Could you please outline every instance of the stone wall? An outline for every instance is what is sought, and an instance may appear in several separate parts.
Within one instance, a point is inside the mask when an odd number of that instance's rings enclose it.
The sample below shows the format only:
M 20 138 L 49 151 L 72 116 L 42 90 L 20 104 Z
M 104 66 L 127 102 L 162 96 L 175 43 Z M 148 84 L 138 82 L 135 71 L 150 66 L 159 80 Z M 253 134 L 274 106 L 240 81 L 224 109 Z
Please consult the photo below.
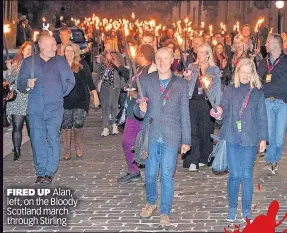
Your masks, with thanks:
M 16 33 L 17 27 L 16 22 L 17 24 L 18 5 L 18 1 L 12 0 L 5 0 L 7 1 L 3 2 L 3 24 L 10 24 L 11 31 L 6 35 L 8 48 L 9 49 L 15 48 L 16 44 Z M 11 6 L 11 11 L 8 11 L 8 10 Z M 6 11 L 6 15 L 5 13 Z
M 56 15 L 61 15 L 68 19 L 72 18 L 70 17 L 83 19 L 85 17 L 90 17 L 94 13 L 98 16 L 102 18 L 114 19 L 121 18 L 130 18 L 133 11 L 138 19 L 144 20 L 148 20 L 155 19 L 167 22 L 171 21 L 170 13 L 173 7 L 168 8 L 168 3 L 165 2 L 172 2 L 170 1 L 163 2 L 157 1 L 128 1 L 127 3 L 123 3 L 123 1 L 56 1 L 46 2 L 50 5 L 44 10 L 43 15 L 49 22 L 55 23 Z M 65 7 L 65 11 L 61 12 L 61 7 Z

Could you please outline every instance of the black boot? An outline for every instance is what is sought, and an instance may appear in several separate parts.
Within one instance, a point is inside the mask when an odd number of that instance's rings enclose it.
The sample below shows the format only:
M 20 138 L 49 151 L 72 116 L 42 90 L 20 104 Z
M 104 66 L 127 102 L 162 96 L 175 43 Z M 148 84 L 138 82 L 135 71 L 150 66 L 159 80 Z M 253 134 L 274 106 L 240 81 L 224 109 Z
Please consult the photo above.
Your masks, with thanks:
M 13 160 L 15 161 L 19 161 L 21 157 L 21 149 L 19 148 L 14 148 L 14 156 Z

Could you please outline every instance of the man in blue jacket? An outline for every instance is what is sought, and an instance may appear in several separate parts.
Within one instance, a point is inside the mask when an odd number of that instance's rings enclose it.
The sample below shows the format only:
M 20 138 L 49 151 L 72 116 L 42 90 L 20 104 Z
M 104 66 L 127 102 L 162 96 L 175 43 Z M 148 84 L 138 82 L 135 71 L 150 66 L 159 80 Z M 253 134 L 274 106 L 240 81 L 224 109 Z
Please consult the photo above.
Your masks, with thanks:
M 141 77 L 140 82 L 144 97 L 148 97 L 148 101 L 135 105 L 134 110 L 135 115 L 140 118 L 144 118 L 142 127 L 146 127 L 151 118 L 153 119 L 148 135 L 149 143 L 149 155 L 145 164 L 145 172 L 146 194 L 147 204 L 140 214 L 141 218 L 148 218 L 153 214 L 156 208 L 157 194 L 157 175 L 160 167 L 161 192 L 160 223 L 160 228 L 167 228 L 171 225 L 169 218 L 172 206 L 174 187 L 173 175 L 176 169 L 177 153 L 181 143 L 181 153 L 185 153 L 190 150 L 191 138 L 191 132 L 189 112 L 189 107 L 188 86 L 186 80 L 177 77 L 171 72 L 170 67 L 173 62 L 173 54 L 166 48 L 162 48 L 157 51 L 155 58 L 157 71 Z M 164 91 L 168 85 L 171 82 L 170 88 L 163 97 Z
M 49 35 L 40 37 L 39 42 L 40 54 L 34 56 L 34 68 L 32 65 L 32 56 L 23 61 L 19 74 L 17 82 L 17 86 L 20 91 L 24 91 L 28 90 L 28 105 L 27 112 L 29 117 L 30 129 L 30 135 L 34 157 L 34 165 L 36 170 L 37 176 L 35 183 L 51 183 L 59 165 L 60 149 L 60 128 L 64 111 L 63 106 L 63 97 L 69 94 L 75 84 L 75 80 L 74 75 L 66 59 L 60 56 L 55 56 L 57 47 L 55 39 Z M 32 68 L 33 68 L 36 76 L 31 75 Z

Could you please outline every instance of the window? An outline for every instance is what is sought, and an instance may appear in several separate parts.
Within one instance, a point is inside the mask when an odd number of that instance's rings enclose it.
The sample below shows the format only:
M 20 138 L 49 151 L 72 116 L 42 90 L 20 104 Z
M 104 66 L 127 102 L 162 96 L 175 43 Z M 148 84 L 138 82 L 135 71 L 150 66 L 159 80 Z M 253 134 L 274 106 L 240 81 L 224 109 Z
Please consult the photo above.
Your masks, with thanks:
M 191 12 L 191 2 L 189 1 L 187 1 L 187 15 L 189 16 Z
M 195 24 L 195 19 L 196 11 L 196 7 L 193 7 L 192 21 L 193 24 Z

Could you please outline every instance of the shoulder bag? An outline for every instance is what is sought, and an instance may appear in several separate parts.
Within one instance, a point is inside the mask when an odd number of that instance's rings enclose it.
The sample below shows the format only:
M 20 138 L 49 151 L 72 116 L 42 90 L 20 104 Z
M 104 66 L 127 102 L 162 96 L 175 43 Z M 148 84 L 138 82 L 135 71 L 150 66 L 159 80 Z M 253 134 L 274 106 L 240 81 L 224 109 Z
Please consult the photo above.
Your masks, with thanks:
M 149 130 L 153 121 L 153 120 L 151 117 L 146 128 L 140 130 L 140 131 L 137 135 L 134 147 L 132 148 L 132 152 L 136 153 L 135 154 L 135 162 L 138 164 L 145 164 L 145 162 L 149 155 L 148 150 L 149 145 L 148 138 L 149 140 L 148 133 L 149 135 Z M 164 103 L 163 102 L 165 96 L 171 87 L 172 83 L 177 79 L 173 75 L 167 86 L 165 89 L 165 90 L 161 96 L 161 103 Z M 163 104 L 162 104 L 160 109 L 161 112 L 164 106 L 163 105 Z

